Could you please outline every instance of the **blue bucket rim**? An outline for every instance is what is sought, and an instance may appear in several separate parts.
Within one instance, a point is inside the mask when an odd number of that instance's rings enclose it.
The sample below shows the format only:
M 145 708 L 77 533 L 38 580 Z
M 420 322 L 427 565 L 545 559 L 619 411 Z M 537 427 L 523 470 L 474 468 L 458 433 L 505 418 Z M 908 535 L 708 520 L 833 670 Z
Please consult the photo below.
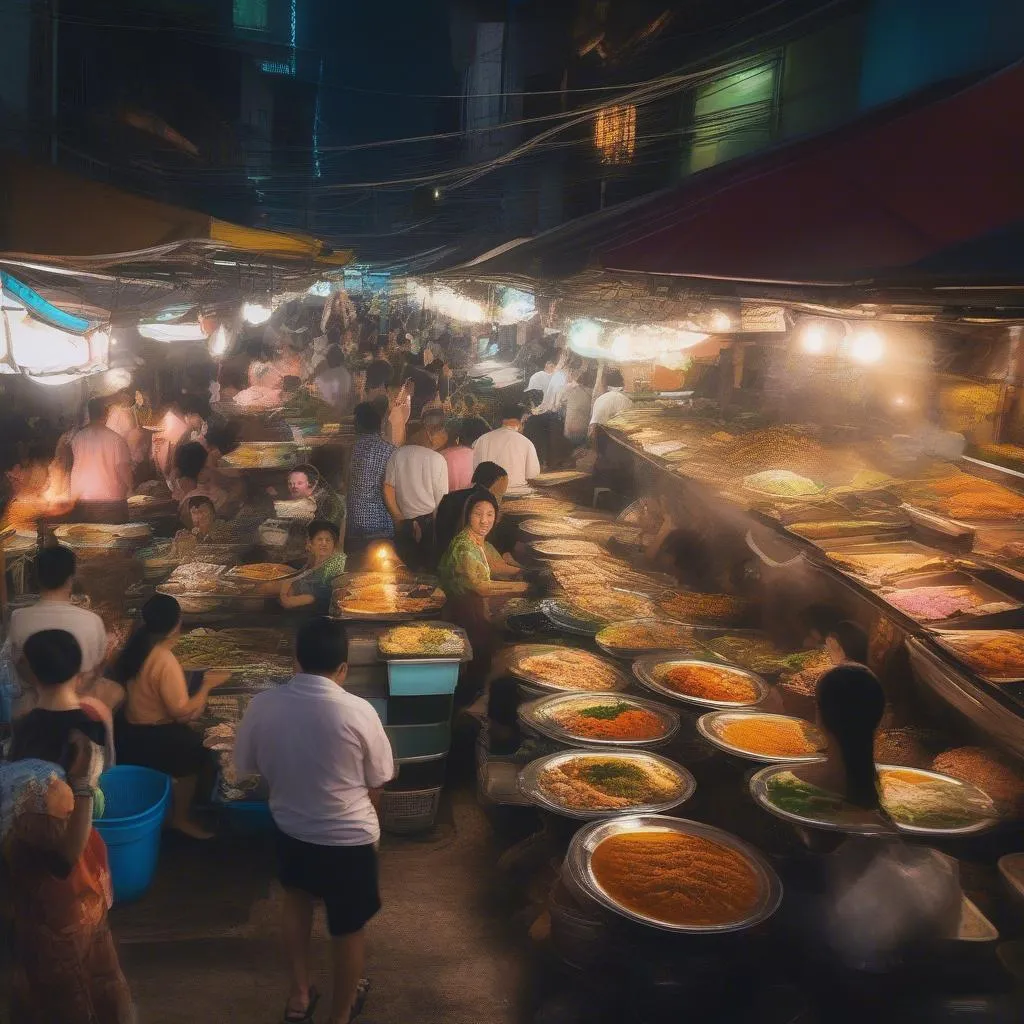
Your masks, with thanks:
M 129 765 L 115 765 L 103 773 L 104 775 L 111 771 L 115 771 L 119 768 L 129 768 L 157 775 L 162 777 L 164 785 L 163 793 L 158 801 L 146 810 L 133 815 L 114 817 L 103 816 L 94 820 L 94 825 L 105 825 L 134 824 L 147 816 L 164 807 L 169 796 L 171 787 L 171 778 L 163 773 L 143 766 Z M 102 774 L 99 787 L 102 791 Z

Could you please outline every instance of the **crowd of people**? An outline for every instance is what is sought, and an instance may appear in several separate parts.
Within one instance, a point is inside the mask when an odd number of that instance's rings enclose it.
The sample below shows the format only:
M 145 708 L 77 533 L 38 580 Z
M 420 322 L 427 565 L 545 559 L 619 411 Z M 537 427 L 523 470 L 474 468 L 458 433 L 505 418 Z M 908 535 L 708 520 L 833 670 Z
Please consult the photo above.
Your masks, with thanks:
M 443 617 L 466 628 L 475 655 L 465 686 L 470 698 L 482 687 L 496 643 L 490 600 L 526 592 L 527 585 L 501 528 L 501 502 L 509 488 L 522 488 L 545 468 L 561 464 L 598 424 L 629 405 L 618 370 L 589 367 L 565 353 L 547 353 L 519 399 L 505 402 L 492 426 L 472 396 L 456 393 L 444 335 L 421 343 L 401 328 L 378 340 L 341 300 L 328 303 L 313 344 L 299 345 L 287 337 L 251 344 L 243 377 L 220 372 L 205 396 L 194 391 L 172 398 L 158 414 L 142 388 L 88 401 L 81 426 L 66 429 L 50 452 L 36 448 L 9 471 L 6 525 L 29 526 L 42 516 L 63 515 L 72 522 L 127 523 L 133 496 L 167 504 L 178 521 L 168 550 L 179 561 L 199 561 L 217 545 L 260 545 L 255 526 L 279 498 L 304 511 L 304 565 L 274 595 L 283 610 L 301 615 L 295 649 L 300 671 L 289 684 L 254 698 L 238 732 L 236 768 L 265 778 L 279 835 L 279 878 L 285 890 L 284 922 L 293 979 L 284 1019 L 308 1021 L 321 996 L 309 981 L 308 946 L 313 899 L 324 900 L 335 950 L 332 1022 L 347 1022 L 364 997 L 362 929 L 380 907 L 376 878 L 377 793 L 395 775 L 390 745 L 371 705 L 343 691 L 348 647 L 342 626 L 327 617 L 335 580 L 350 562 L 386 541 L 409 570 L 436 575 L 447 597 Z M 210 758 L 193 724 L 228 672 L 187 673 L 174 652 L 184 618 L 177 599 L 159 592 L 144 602 L 136 628 L 118 651 L 99 616 L 75 599 L 77 560 L 72 549 L 53 543 L 36 555 L 39 601 L 14 612 L 1 660 L 17 691 L 7 761 L 0 765 L 0 864 L 13 899 L 17 951 L 13 1017 L 21 1024 L 119 1024 L 130 1019 L 131 1000 L 105 918 L 112 894 L 103 841 L 91 824 L 101 798 L 98 771 L 116 762 L 156 769 L 173 780 L 168 826 L 198 841 L 211 837 L 192 807 Z M 356 437 L 345 477 L 303 464 L 287 474 L 287 498 L 271 488 L 258 495 L 225 459 L 240 441 L 236 422 L 220 413 L 228 402 L 241 411 L 300 410 L 323 423 L 353 420 Z

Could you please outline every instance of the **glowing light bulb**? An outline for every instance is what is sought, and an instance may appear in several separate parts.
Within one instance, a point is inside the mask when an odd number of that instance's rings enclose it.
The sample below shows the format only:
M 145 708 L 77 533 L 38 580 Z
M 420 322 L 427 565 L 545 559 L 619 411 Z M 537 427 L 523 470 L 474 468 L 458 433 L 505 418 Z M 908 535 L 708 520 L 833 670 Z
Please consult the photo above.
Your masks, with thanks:
M 245 321 L 250 324 L 258 326 L 266 323 L 270 318 L 272 314 L 272 310 L 268 307 L 258 303 L 246 302 L 243 306 L 242 316 Z
M 722 333 L 730 331 L 732 327 L 732 320 L 726 313 L 720 310 L 716 310 L 712 312 L 711 321 L 711 326 L 713 331 L 717 333 Z
M 883 356 L 885 347 L 881 335 L 873 329 L 868 328 L 859 330 L 851 336 L 849 343 L 849 353 L 852 360 L 865 365 L 877 363 Z
M 823 325 L 816 323 L 805 324 L 800 333 L 800 346 L 803 352 L 814 355 L 822 354 L 825 350 L 827 337 L 827 331 Z

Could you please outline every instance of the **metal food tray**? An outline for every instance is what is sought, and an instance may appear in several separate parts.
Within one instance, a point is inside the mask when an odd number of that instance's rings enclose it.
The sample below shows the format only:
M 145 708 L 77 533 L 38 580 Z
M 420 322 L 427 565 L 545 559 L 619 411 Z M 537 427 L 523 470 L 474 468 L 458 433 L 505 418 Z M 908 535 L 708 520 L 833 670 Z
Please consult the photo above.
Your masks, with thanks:
M 930 633 L 935 642 L 950 656 L 969 673 L 989 684 L 998 685 L 1024 682 L 1024 665 L 1022 665 L 1020 674 L 1005 676 L 993 676 L 985 674 L 974 668 L 965 660 L 966 656 L 951 645 L 945 634 L 956 632 L 974 632 L 978 635 L 989 631 L 984 630 L 968 631 L 951 629 L 947 630 L 933 629 Z M 1003 632 L 1007 631 L 1020 632 L 1019 630 L 993 630 L 990 632 Z
M 820 751 L 826 743 L 824 735 L 811 723 L 794 716 L 764 713 L 755 711 L 714 711 L 702 715 L 697 722 L 697 729 L 701 736 L 720 750 L 732 755 L 756 762 L 768 764 L 789 763 L 811 763 L 823 760 L 821 753 L 792 756 L 775 756 L 748 751 L 727 742 L 721 735 L 721 727 L 732 721 L 745 718 L 756 718 L 769 720 L 798 722 L 806 728 L 813 738 L 814 733 L 818 734 Z
M 687 801 L 696 790 L 696 781 L 688 770 L 672 761 L 659 755 L 640 750 L 569 750 L 547 755 L 530 762 L 519 772 L 517 783 L 519 792 L 533 804 L 562 816 L 587 821 L 595 819 L 647 813 L 659 813 L 679 806 Z M 656 764 L 674 773 L 677 777 L 681 786 L 680 794 L 672 799 L 649 804 L 639 804 L 625 808 L 583 809 L 571 808 L 557 802 L 544 793 L 540 783 L 540 777 L 544 770 L 576 759 L 589 757 L 631 761 L 642 766 Z
M 984 598 L 986 604 L 1001 602 L 1014 606 L 1001 611 L 978 614 L 965 612 L 940 620 L 920 620 L 891 605 L 892 612 L 903 617 L 917 627 L 932 629 L 940 628 L 973 629 L 998 628 L 995 624 L 1002 624 L 1009 617 L 1016 620 L 1013 624 L 1024 625 L 1024 603 L 1012 596 L 984 582 L 974 575 L 960 570 L 951 571 L 914 573 L 901 576 L 898 581 L 880 592 L 879 596 L 885 601 L 889 592 L 926 587 L 942 587 L 959 586 L 968 587 Z
M 463 645 L 462 653 L 442 654 L 437 654 L 426 652 L 399 654 L 385 653 L 380 647 L 380 641 L 386 630 L 377 636 L 377 653 L 380 660 L 386 661 L 449 662 L 455 660 L 465 663 L 472 661 L 473 655 L 472 648 L 466 631 L 461 627 L 439 620 L 429 620 L 417 623 L 417 625 L 440 628 L 458 635 Z
M 667 932 L 710 935 L 742 931 L 753 927 L 772 917 L 782 901 L 783 888 L 778 876 L 760 852 L 738 838 L 720 829 L 696 821 L 659 815 L 649 814 L 615 818 L 585 826 L 573 836 L 566 858 L 566 868 L 574 882 L 603 907 L 634 922 Z M 592 856 L 603 841 L 615 835 L 640 831 L 659 832 L 673 831 L 706 839 L 740 853 L 747 859 L 757 878 L 759 890 L 757 903 L 748 915 L 733 922 L 714 925 L 678 925 L 659 920 L 622 906 L 602 888 L 593 871 Z
M 524 681 L 531 687 L 546 693 L 566 694 L 571 693 L 581 693 L 612 692 L 606 690 L 602 691 L 578 690 L 554 685 L 546 680 L 520 668 L 520 662 L 525 658 L 553 651 L 580 650 L 557 644 L 526 644 L 513 647 L 508 664 L 508 672 L 515 677 Z M 589 656 L 613 672 L 615 677 L 621 683 L 620 690 L 627 690 L 631 684 L 630 678 L 616 666 L 597 656 L 584 651 Z
M 563 609 L 559 606 L 563 603 L 569 604 L 567 599 L 549 598 L 541 601 L 541 610 L 553 625 L 564 631 L 582 636 L 593 637 L 603 624 L 602 620 L 593 620 L 577 617 L 562 613 Z
M 696 634 L 701 633 L 719 635 L 725 628 L 690 626 L 667 618 L 647 618 L 623 620 L 602 625 L 595 636 L 595 645 L 610 656 L 630 660 L 659 653 L 675 652 L 684 655 L 694 656 L 709 653 L 701 642 L 696 638 Z M 606 627 L 617 626 L 641 625 L 646 623 L 655 623 L 676 626 L 682 626 L 693 633 L 697 650 L 693 652 L 687 652 L 680 647 L 671 646 L 660 648 L 641 647 L 637 648 L 616 647 L 600 640 L 600 634 Z
M 898 765 L 876 764 L 878 772 L 897 771 L 941 780 L 973 792 L 991 806 L 991 816 L 979 819 L 969 825 L 956 828 L 936 828 L 902 824 L 896 820 L 866 811 L 860 822 L 835 822 L 811 818 L 780 808 L 770 800 L 767 787 L 772 778 L 792 768 L 792 764 L 774 764 L 760 770 L 751 777 L 749 784 L 751 795 L 760 806 L 778 818 L 811 828 L 854 835 L 867 835 L 888 834 L 894 830 L 907 835 L 938 837 L 944 836 L 973 835 L 990 829 L 998 823 L 998 815 L 991 798 L 976 786 L 940 773 Z
M 548 738 L 574 747 L 604 749 L 643 749 L 662 746 L 671 741 L 679 731 L 681 723 L 678 714 L 660 704 L 640 698 L 612 692 L 570 693 L 543 697 L 519 706 L 517 713 L 520 723 Z M 661 718 L 664 724 L 664 734 L 653 739 L 617 740 L 582 737 L 568 731 L 546 716 L 545 712 L 580 704 L 600 703 L 602 701 L 623 703 L 649 712 Z
M 939 571 L 942 567 L 941 563 L 951 566 L 964 562 L 970 563 L 972 559 L 927 546 L 913 540 L 902 540 L 891 542 L 862 543 L 860 538 L 850 538 L 828 542 L 828 550 L 842 554 L 918 554 L 932 556 L 936 559 L 936 566 L 932 568 L 921 567 L 908 570 L 900 570 L 875 576 L 844 568 L 830 558 L 825 548 L 815 545 L 825 564 L 837 571 L 854 579 L 871 588 L 879 588 L 888 580 L 898 579 L 905 575 Z
M 667 657 L 663 654 L 654 654 L 639 659 L 633 663 L 633 674 L 647 689 L 672 700 L 705 708 L 727 710 L 754 707 L 763 702 L 769 693 L 769 687 L 762 677 L 750 671 L 722 660 L 716 660 L 693 658 L 675 658 Z M 656 669 L 663 665 L 698 665 L 711 667 L 744 677 L 754 685 L 758 695 L 755 701 L 742 703 L 710 700 L 686 695 L 661 684 L 655 676 Z

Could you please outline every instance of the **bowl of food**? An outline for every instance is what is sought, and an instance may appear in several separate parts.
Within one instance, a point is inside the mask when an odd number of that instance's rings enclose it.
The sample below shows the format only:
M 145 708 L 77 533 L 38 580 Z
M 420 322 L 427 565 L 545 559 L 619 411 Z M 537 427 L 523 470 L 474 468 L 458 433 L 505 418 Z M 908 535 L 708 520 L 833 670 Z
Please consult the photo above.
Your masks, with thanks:
M 672 711 L 656 703 L 617 693 L 587 695 L 571 694 L 547 696 L 520 706 L 517 714 L 524 727 L 557 742 L 580 747 L 606 747 L 645 748 L 663 745 L 671 740 L 681 727 L 679 717 Z
M 614 665 L 584 650 L 547 644 L 527 644 L 512 648 L 508 671 L 532 687 L 547 692 L 605 692 L 626 690 L 630 684 L 629 678 Z
M 604 908 L 631 921 L 664 931 L 687 934 L 722 934 L 755 927 L 773 915 L 782 901 L 782 884 L 762 855 L 733 835 L 703 823 L 653 814 L 638 814 L 604 820 L 581 828 L 572 839 L 566 858 L 566 869 L 576 885 Z
M 751 711 L 714 711 L 701 716 L 697 723 L 698 732 L 718 749 L 742 758 L 760 762 L 811 762 L 820 760 L 826 743 L 825 735 L 811 723 L 795 717 Z
M 638 659 L 633 666 L 634 676 L 646 687 L 656 693 L 674 700 L 710 708 L 734 708 L 755 706 L 764 700 L 768 692 L 767 684 L 757 674 L 733 665 L 692 658 L 674 658 L 663 655 L 654 655 Z
M 689 799 L 697 785 L 687 770 L 669 760 L 647 752 L 623 750 L 608 752 L 571 750 L 548 755 L 531 762 L 518 774 L 518 786 L 521 793 L 538 806 L 562 815 L 585 820 L 609 815 L 664 811 L 675 807 Z
M 877 765 L 883 814 L 852 805 L 841 796 L 804 779 L 784 764 L 761 769 L 750 779 L 750 791 L 756 802 L 774 815 L 797 824 L 818 829 L 856 834 L 875 834 L 890 831 L 894 825 L 899 832 L 930 836 L 971 834 L 987 830 L 997 823 L 998 811 L 989 796 L 972 784 L 934 772 L 894 765 Z

